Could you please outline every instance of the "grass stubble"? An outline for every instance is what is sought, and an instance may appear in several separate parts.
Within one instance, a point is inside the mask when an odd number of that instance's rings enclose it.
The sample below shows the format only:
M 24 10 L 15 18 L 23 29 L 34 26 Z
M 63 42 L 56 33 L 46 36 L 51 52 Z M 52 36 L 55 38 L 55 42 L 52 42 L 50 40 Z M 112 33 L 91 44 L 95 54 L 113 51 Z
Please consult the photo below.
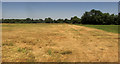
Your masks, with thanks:
M 88 28 L 88 27 L 74 25 L 66 24 L 3 24 L 2 31 L 2 61 L 5 62 L 117 62 L 118 56 L 118 34 L 92 28 Z

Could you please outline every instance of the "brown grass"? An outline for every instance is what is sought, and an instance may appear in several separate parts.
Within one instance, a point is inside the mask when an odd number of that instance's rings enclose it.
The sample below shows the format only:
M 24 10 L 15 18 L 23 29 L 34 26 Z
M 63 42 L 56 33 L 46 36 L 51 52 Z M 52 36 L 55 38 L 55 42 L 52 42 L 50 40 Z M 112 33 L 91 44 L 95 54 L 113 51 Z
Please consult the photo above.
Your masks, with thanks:
M 3 54 L 2 59 L 3 62 L 117 62 L 118 60 L 118 34 L 110 33 L 100 30 L 86 27 L 73 25 L 65 24 L 3 24 L 2 31 L 2 45 L 3 43 L 2 50 Z

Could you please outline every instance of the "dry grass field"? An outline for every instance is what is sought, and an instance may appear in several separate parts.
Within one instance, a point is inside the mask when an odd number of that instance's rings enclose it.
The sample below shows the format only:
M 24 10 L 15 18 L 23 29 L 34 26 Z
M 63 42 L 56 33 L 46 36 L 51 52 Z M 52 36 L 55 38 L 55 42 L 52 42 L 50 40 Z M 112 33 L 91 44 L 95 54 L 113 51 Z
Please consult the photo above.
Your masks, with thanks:
M 105 31 L 87 27 L 74 25 L 66 24 L 3 24 L 2 27 L 2 61 L 5 62 L 117 62 L 118 60 L 118 34 L 114 33 L 106 32 Z

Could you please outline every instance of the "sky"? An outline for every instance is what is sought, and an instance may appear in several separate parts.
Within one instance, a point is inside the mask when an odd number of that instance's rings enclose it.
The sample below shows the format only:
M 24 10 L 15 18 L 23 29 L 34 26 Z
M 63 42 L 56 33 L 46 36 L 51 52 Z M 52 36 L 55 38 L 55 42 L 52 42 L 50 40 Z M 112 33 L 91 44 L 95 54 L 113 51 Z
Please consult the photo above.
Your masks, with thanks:
M 0 20 L 2 17 L 2 2 L 0 0 Z
M 119 0 L 118 11 L 120 14 L 120 2 Z
M 116 2 L 120 1 L 120 0 L 1 0 L 4 2 Z
M 16 19 L 19 18 L 17 19 L 22 18 L 29 18 L 27 17 L 35 19 L 41 18 L 42 19 L 49 17 L 53 18 L 54 19 L 62 18 L 63 19 L 67 18 L 69 19 L 74 16 L 78 16 L 80 18 L 83 14 L 86 11 L 90 11 L 92 9 L 100 10 L 105 13 L 116 14 L 118 13 L 118 3 L 116 2 L 3 2 L 2 5 L 2 14 L 3 18 L 9 18 L 14 19 L 12 18 Z

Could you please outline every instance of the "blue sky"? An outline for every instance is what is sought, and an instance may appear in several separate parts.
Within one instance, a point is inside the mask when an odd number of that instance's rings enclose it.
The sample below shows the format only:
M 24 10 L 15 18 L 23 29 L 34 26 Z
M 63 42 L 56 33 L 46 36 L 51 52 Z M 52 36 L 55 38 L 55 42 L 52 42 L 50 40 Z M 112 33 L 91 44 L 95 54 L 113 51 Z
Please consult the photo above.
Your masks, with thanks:
M 120 1 L 120 0 L 1 0 L 4 2 L 116 2 Z
M 2 17 L 2 2 L 0 0 L 0 20 Z
M 27 18 L 27 17 L 36 19 L 39 18 L 43 19 L 47 17 L 50 17 L 54 19 L 62 18 L 63 19 L 67 18 L 70 19 L 70 17 L 76 16 L 81 17 L 85 11 L 90 11 L 91 9 L 95 9 L 100 10 L 105 13 L 116 14 L 118 13 L 118 3 L 116 2 L 3 2 L 2 5 L 3 14 L 3 18 Z
M 118 8 L 119 6 L 118 11 L 120 14 L 120 3 L 119 1 L 119 5 Z

